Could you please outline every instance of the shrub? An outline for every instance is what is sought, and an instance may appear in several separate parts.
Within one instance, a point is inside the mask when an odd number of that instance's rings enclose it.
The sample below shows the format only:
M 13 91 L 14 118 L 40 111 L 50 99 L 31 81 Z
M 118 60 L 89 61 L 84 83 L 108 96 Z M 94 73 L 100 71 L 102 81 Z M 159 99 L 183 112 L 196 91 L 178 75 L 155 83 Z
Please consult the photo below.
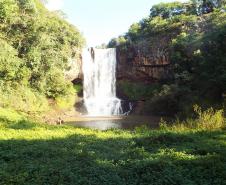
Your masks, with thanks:
M 45 86 L 46 92 L 46 96 L 50 98 L 55 98 L 59 96 L 63 96 L 68 95 L 69 91 L 69 90 L 72 86 L 72 83 L 67 82 L 66 83 L 65 78 L 62 72 L 62 71 L 56 68 L 52 68 L 46 76 L 46 88 Z
M 161 118 L 160 124 L 160 128 L 164 130 L 185 130 L 189 129 L 206 130 L 214 130 L 218 129 L 223 128 L 226 126 L 225 124 L 225 120 L 223 112 L 223 110 L 215 110 L 212 108 L 210 108 L 204 111 L 202 111 L 201 107 L 197 106 L 199 105 L 194 105 L 194 111 L 196 114 L 197 118 L 192 119 L 188 119 L 184 121 L 180 121 L 179 119 L 176 120 L 172 123 L 168 123 L 162 119 Z
M 58 96 L 56 99 L 57 108 L 64 109 L 70 109 L 74 107 L 74 105 L 78 98 L 78 94 L 82 89 L 83 88 L 79 85 L 75 85 L 72 87 L 71 85 L 70 88 L 68 90 L 68 94 L 65 96 Z
M 203 129 L 208 130 L 216 129 L 220 128 L 224 126 L 224 121 L 223 110 L 215 110 L 212 108 L 210 108 L 204 111 L 202 111 L 201 107 L 200 107 L 196 105 L 195 104 L 194 109 L 195 113 L 198 115 L 198 119 L 195 121 L 195 125 L 194 126 L 199 129 Z
M 160 90 L 155 92 L 154 96 L 148 101 L 145 104 L 145 111 L 146 113 L 150 113 L 158 115 L 167 115 L 172 116 L 179 111 L 179 105 L 178 103 L 181 92 L 179 88 L 175 85 L 163 85 Z
M 159 90 L 160 86 L 159 84 L 145 85 L 147 84 L 139 83 L 134 83 L 126 81 L 120 81 L 118 84 L 118 88 L 120 92 L 121 90 L 123 94 L 130 100 L 148 99 L 153 96 L 156 91 Z
M 10 107 L 18 111 L 29 113 L 33 113 L 44 112 L 48 110 L 49 110 L 48 102 L 44 95 L 42 95 L 27 87 L 22 85 L 14 84 L 14 86 L 4 84 L 4 82 L 0 81 L 1 85 L 0 90 L 0 107 Z

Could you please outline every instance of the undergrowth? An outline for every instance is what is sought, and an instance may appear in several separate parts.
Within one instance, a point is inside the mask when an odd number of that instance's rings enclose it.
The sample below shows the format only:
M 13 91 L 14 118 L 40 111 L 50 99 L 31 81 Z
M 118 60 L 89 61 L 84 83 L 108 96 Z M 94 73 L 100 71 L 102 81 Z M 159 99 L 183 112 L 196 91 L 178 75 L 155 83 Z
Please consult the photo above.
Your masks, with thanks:
M 214 110 L 213 108 L 209 108 L 209 109 L 203 111 L 198 105 L 194 105 L 194 111 L 196 115 L 196 118 L 194 119 L 186 119 L 185 121 L 181 121 L 178 119 L 173 123 L 170 124 L 165 121 L 166 120 L 161 119 L 160 124 L 160 128 L 165 129 L 181 130 L 186 129 L 208 130 L 211 131 L 211 130 L 215 130 L 223 128 L 226 126 L 226 124 L 224 116 L 224 112 L 221 108 L 221 110 Z
M 203 127 L 207 129 L 201 129 L 192 124 L 192 128 L 180 129 L 180 125 L 174 126 L 175 129 L 166 128 L 151 130 L 146 127 L 141 127 L 134 130 L 115 130 L 101 131 L 69 126 L 52 126 L 31 121 L 25 114 L 19 113 L 13 110 L 0 108 L 0 185 L 22 184 L 25 185 L 61 184 L 70 185 L 74 184 L 107 185 L 115 184 L 122 185 L 126 184 L 133 185 L 137 184 L 170 185 L 195 185 L 199 184 L 206 185 L 224 185 L 226 182 L 226 131 L 224 128 Z M 220 113 L 214 112 L 215 117 L 207 119 L 205 115 L 209 111 L 201 113 L 197 119 L 208 121 L 214 123 L 219 121 L 218 117 Z

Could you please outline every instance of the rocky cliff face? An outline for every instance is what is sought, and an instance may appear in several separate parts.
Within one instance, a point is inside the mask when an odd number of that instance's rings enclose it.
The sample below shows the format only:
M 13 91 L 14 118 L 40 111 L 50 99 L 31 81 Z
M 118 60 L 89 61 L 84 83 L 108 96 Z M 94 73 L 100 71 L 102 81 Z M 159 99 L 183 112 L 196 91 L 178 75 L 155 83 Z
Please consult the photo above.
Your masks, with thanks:
M 117 63 L 118 61 L 117 70 L 117 80 L 125 80 L 143 82 L 155 82 L 163 79 L 167 79 L 171 76 L 169 50 L 169 45 L 171 41 L 171 37 L 161 37 L 163 38 L 157 37 L 159 38 L 152 38 L 149 40 L 142 41 L 142 42 L 132 46 L 128 46 L 125 48 L 117 47 Z

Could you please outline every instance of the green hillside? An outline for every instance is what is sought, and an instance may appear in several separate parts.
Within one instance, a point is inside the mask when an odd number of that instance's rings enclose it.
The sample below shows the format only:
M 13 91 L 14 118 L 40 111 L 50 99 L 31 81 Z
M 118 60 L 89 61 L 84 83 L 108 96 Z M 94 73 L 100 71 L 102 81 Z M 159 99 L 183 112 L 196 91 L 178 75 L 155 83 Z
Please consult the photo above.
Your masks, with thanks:
M 0 3 L 0 82 L 0 101 L 2 106 L 7 106 L 15 108 L 17 110 L 28 112 L 44 111 L 47 109 L 48 105 L 46 98 L 56 99 L 57 97 L 70 95 L 72 89 L 72 84 L 64 79 L 64 71 L 68 69 L 68 60 L 79 56 L 79 50 L 84 44 L 84 39 L 77 28 L 65 21 L 61 16 L 60 12 L 49 12 L 39 0 L 1 0 Z

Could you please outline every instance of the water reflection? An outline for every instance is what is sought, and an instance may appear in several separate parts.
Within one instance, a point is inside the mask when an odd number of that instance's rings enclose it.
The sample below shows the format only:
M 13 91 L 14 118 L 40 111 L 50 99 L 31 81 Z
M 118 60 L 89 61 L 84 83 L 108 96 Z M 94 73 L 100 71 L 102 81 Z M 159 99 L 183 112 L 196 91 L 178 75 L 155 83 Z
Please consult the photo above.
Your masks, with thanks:
M 113 121 L 109 121 L 107 120 L 105 121 L 97 121 L 81 122 L 75 122 L 74 124 L 75 126 L 89 128 L 101 130 L 106 130 L 116 128 L 120 129 L 121 128 L 121 124 L 119 123 L 114 123 Z
M 160 118 L 159 117 L 143 116 L 126 116 L 114 117 L 116 116 L 110 117 L 86 117 L 82 116 L 69 120 L 71 121 L 67 121 L 68 124 L 73 125 L 77 127 L 82 127 L 96 129 L 100 130 L 117 129 L 133 129 L 140 126 L 145 125 L 149 127 L 154 128 L 158 127 Z

